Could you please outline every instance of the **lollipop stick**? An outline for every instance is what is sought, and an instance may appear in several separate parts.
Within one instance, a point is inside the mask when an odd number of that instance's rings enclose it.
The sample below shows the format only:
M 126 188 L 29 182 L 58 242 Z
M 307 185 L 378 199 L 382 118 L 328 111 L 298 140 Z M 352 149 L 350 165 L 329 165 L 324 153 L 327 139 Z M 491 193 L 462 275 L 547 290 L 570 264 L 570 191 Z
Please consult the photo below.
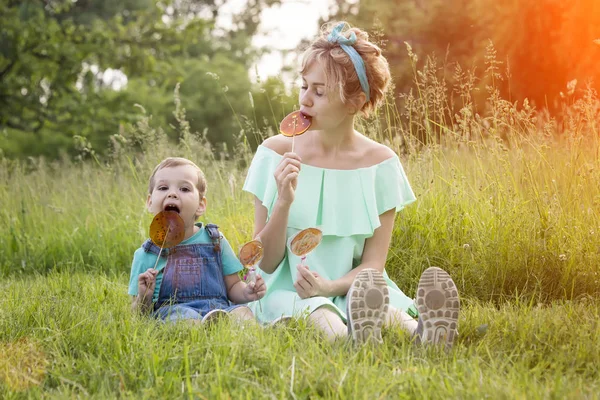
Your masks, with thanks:
M 168 237 L 168 233 L 169 233 L 170 226 L 166 228 L 168 229 L 167 230 L 165 234 L 165 237 L 162 243 L 158 254 L 157 259 L 154 266 L 154 269 L 156 269 L 156 267 L 160 258 L 160 256 L 162 252 L 164 245 Z
M 260 299 L 258 301 L 260 310 L 262 314 L 263 309 L 262 311 L 262 305 Z M 254 272 L 257 274 L 258 274 L 258 272 Z
M 248 275 L 248 280 L 251 282 L 256 283 L 256 278 L 258 273 L 257 273 L 255 268 L 254 267 L 250 267 L 250 271 Z M 260 300 L 257 300 L 259 304 L 260 310 L 262 313 L 262 305 Z
M 161 246 L 154 266 L 153 269 L 156 269 L 162 250 L 167 239 L 170 227 L 168 227 L 165 235 L 165 239 L 163 241 Z M 146 294 L 147 288 L 143 295 L 144 299 L 146 296 Z
M 293 124 L 292 143 L 292 154 L 294 151 L 294 140 L 296 132 L 297 122 L 297 118 L 294 118 L 293 121 L 294 121 Z

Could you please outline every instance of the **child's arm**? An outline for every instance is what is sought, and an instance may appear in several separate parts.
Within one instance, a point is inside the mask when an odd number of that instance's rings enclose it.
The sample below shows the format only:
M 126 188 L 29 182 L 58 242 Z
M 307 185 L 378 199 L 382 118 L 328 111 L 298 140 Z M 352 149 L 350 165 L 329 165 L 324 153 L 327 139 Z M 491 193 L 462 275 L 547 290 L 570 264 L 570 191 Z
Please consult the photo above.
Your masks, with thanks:
M 242 304 L 261 299 L 266 294 L 266 285 L 263 279 L 260 275 L 256 275 L 256 280 L 254 284 L 246 284 L 245 282 L 241 281 L 237 273 L 233 274 L 227 275 L 224 278 L 228 297 L 230 301 L 236 304 Z
M 158 272 L 156 269 L 151 268 L 138 276 L 138 294 L 132 297 L 132 310 L 147 313 L 152 309 L 152 301 L 153 295 L 156 285 L 156 276 Z

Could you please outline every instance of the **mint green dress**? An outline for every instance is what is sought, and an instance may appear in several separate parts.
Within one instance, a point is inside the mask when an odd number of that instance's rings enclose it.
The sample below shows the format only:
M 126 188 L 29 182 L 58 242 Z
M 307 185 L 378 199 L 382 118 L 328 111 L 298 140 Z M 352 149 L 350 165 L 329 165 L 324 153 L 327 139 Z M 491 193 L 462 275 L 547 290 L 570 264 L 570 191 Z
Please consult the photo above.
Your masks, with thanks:
M 350 270 L 360 264 L 365 242 L 380 225 L 379 215 L 391 209 L 398 211 L 416 199 L 398 157 L 394 156 L 370 167 L 347 170 L 328 169 L 302 164 L 294 199 L 290 209 L 288 221 L 286 254 L 280 264 L 272 274 L 260 272 L 267 284 L 267 292 L 259 307 L 256 301 L 249 305 L 259 320 L 264 324 L 282 316 L 298 317 L 308 315 L 321 306 L 329 306 L 346 321 L 346 296 L 330 297 L 315 297 L 301 300 L 293 285 L 296 278 L 296 267 L 302 260 L 289 250 L 289 238 L 304 228 L 315 227 L 322 229 L 323 237 L 318 247 L 308 254 L 304 262 L 312 270 L 329 280 L 336 280 L 347 274 Z M 257 150 L 249 169 L 243 189 L 255 195 L 267 209 L 269 218 L 277 200 L 277 185 L 273 174 L 283 156 L 261 144 Z M 414 309 L 413 303 L 384 272 L 390 293 L 390 303 L 393 307 L 406 311 Z

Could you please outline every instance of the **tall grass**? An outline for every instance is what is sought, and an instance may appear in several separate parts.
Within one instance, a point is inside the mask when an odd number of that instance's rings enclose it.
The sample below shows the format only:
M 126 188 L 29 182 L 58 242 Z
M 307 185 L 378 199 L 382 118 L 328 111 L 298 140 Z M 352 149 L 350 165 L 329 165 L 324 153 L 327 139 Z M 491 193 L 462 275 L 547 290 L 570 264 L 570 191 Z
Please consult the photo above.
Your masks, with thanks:
M 240 327 L 226 322 L 210 327 L 159 323 L 130 313 L 125 281 L 110 278 L 101 273 L 73 273 L 51 272 L 45 276 L 8 278 L 0 284 L 3 295 L 0 299 L 0 394 L 2 398 L 244 398 L 248 399 L 313 398 L 371 399 L 376 398 L 526 398 L 530 399 L 561 398 L 569 399 L 596 398 L 600 385 L 598 365 L 600 332 L 596 317 L 600 311 L 597 302 L 561 302 L 548 307 L 525 303 L 505 303 L 498 307 L 464 301 L 459 340 L 450 354 L 438 350 L 414 347 L 402 332 L 390 329 L 384 332 L 385 346 L 356 348 L 345 341 L 329 344 L 301 320 L 289 326 L 276 328 Z M 489 324 L 488 333 L 482 336 L 479 326 Z
M 429 264 L 445 268 L 455 277 L 462 293 L 483 300 L 502 301 L 505 297 L 535 296 L 538 302 L 600 294 L 598 233 L 599 229 L 600 176 L 598 131 L 599 109 L 597 96 L 589 89 L 582 98 L 565 107 L 560 123 L 524 104 L 520 107 L 499 98 L 493 86 L 489 87 L 490 114 L 484 115 L 471 114 L 469 84 L 454 88 L 463 102 L 461 110 L 452 119 L 450 103 L 454 101 L 433 61 L 429 60 L 422 71 L 414 71 L 419 97 L 409 97 L 402 107 L 385 106 L 384 118 L 361 122 L 363 130 L 400 153 L 418 201 L 398 214 L 387 268 L 391 276 L 411 295 L 418 276 Z M 218 223 L 235 248 L 251 237 L 253 217 L 251 196 L 240 190 L 252 152 L 242 134 L 232 157 L 216 154 L 202 135 L 191 132 L 176 92 L 176 115 L 180 137 L 179 143 L 169 143 L 163 131 L 150 127 L 148 116 L 123 135 L 114 135 L 113 155 L 105 160 L 96 159 L 91 149 L 83 148 L 84 160 L 47 162 L 39 159 L 22 162 L 2 160 L 0 172 L 0 274 L 5 275 L 68 269 L 127 272 L 132 251 L 146 238 L 150 216 L 145 210 L 147 178 L 155 164 L 170 154 L 193 158 L 204 170 L 209 181 L 208 210 L 203 220 Z M 497 67 L 490 67 L 489 74 L 497 74 Z

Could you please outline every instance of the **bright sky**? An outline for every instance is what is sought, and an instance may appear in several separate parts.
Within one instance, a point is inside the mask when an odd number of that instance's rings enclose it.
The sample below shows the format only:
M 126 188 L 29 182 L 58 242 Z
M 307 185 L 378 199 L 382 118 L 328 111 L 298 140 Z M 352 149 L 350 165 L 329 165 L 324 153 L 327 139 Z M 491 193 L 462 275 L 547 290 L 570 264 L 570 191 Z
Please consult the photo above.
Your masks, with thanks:
M 319 17 L 327 17 L 331 0 L 281 0 L 282 4 L 273 6 L 263 11 L 261 17 L 261 23 L 258 34 L 253 38 L 253 44 L 258 47 L 268 46 L 277 50 L 264 56 L 257 64 L 258 75 L 262 78 L 273 75 L 277 75 L 285 62 L 292 62 L 293 56 L 284 61 L 282 54 L 278 50 L 293 50 L 303 38 L 313 37 L 318 31 L 318 23 Z M 226 9 L 220 11 L 225 19 L 229 13 L 225 10 L 238 10 L 245 4 L 247 0 L 229 0 Z M 250 72 L 252 77 L 256 76 L 254 68 Z M 226 21 L 221 22 L 226 26 Z
M 253 45 L 257 47 L 267 46 L 272 47 L 274 51 L 262 57 L 250 72 L 251 79 L 255 79 L 257 70 L 261 79 L 278 74 L 285 62 L 292 63 L 295 59 L 292 54 L 285 60 L 280 50 L 293 50 L 303 38 L 312 38 L 318 31 L 318 25 L 319 17 L 327 17 L 331 0 L 281 0 L 282 4 L 273 6 L 263 11 L 261 17 L 261 23 L 258 34 L 253 38 Z M 220 10 L 220 17 L 216 24 L 225 27 L 230 26 L 230 19 L 233 13 L 239 10 L 245 5 L 247 0 L 228 0 Z M 127 78 L 121 71 L 109 69 L 103 72 L 103 80 L 117 90 L 127 84 Z

